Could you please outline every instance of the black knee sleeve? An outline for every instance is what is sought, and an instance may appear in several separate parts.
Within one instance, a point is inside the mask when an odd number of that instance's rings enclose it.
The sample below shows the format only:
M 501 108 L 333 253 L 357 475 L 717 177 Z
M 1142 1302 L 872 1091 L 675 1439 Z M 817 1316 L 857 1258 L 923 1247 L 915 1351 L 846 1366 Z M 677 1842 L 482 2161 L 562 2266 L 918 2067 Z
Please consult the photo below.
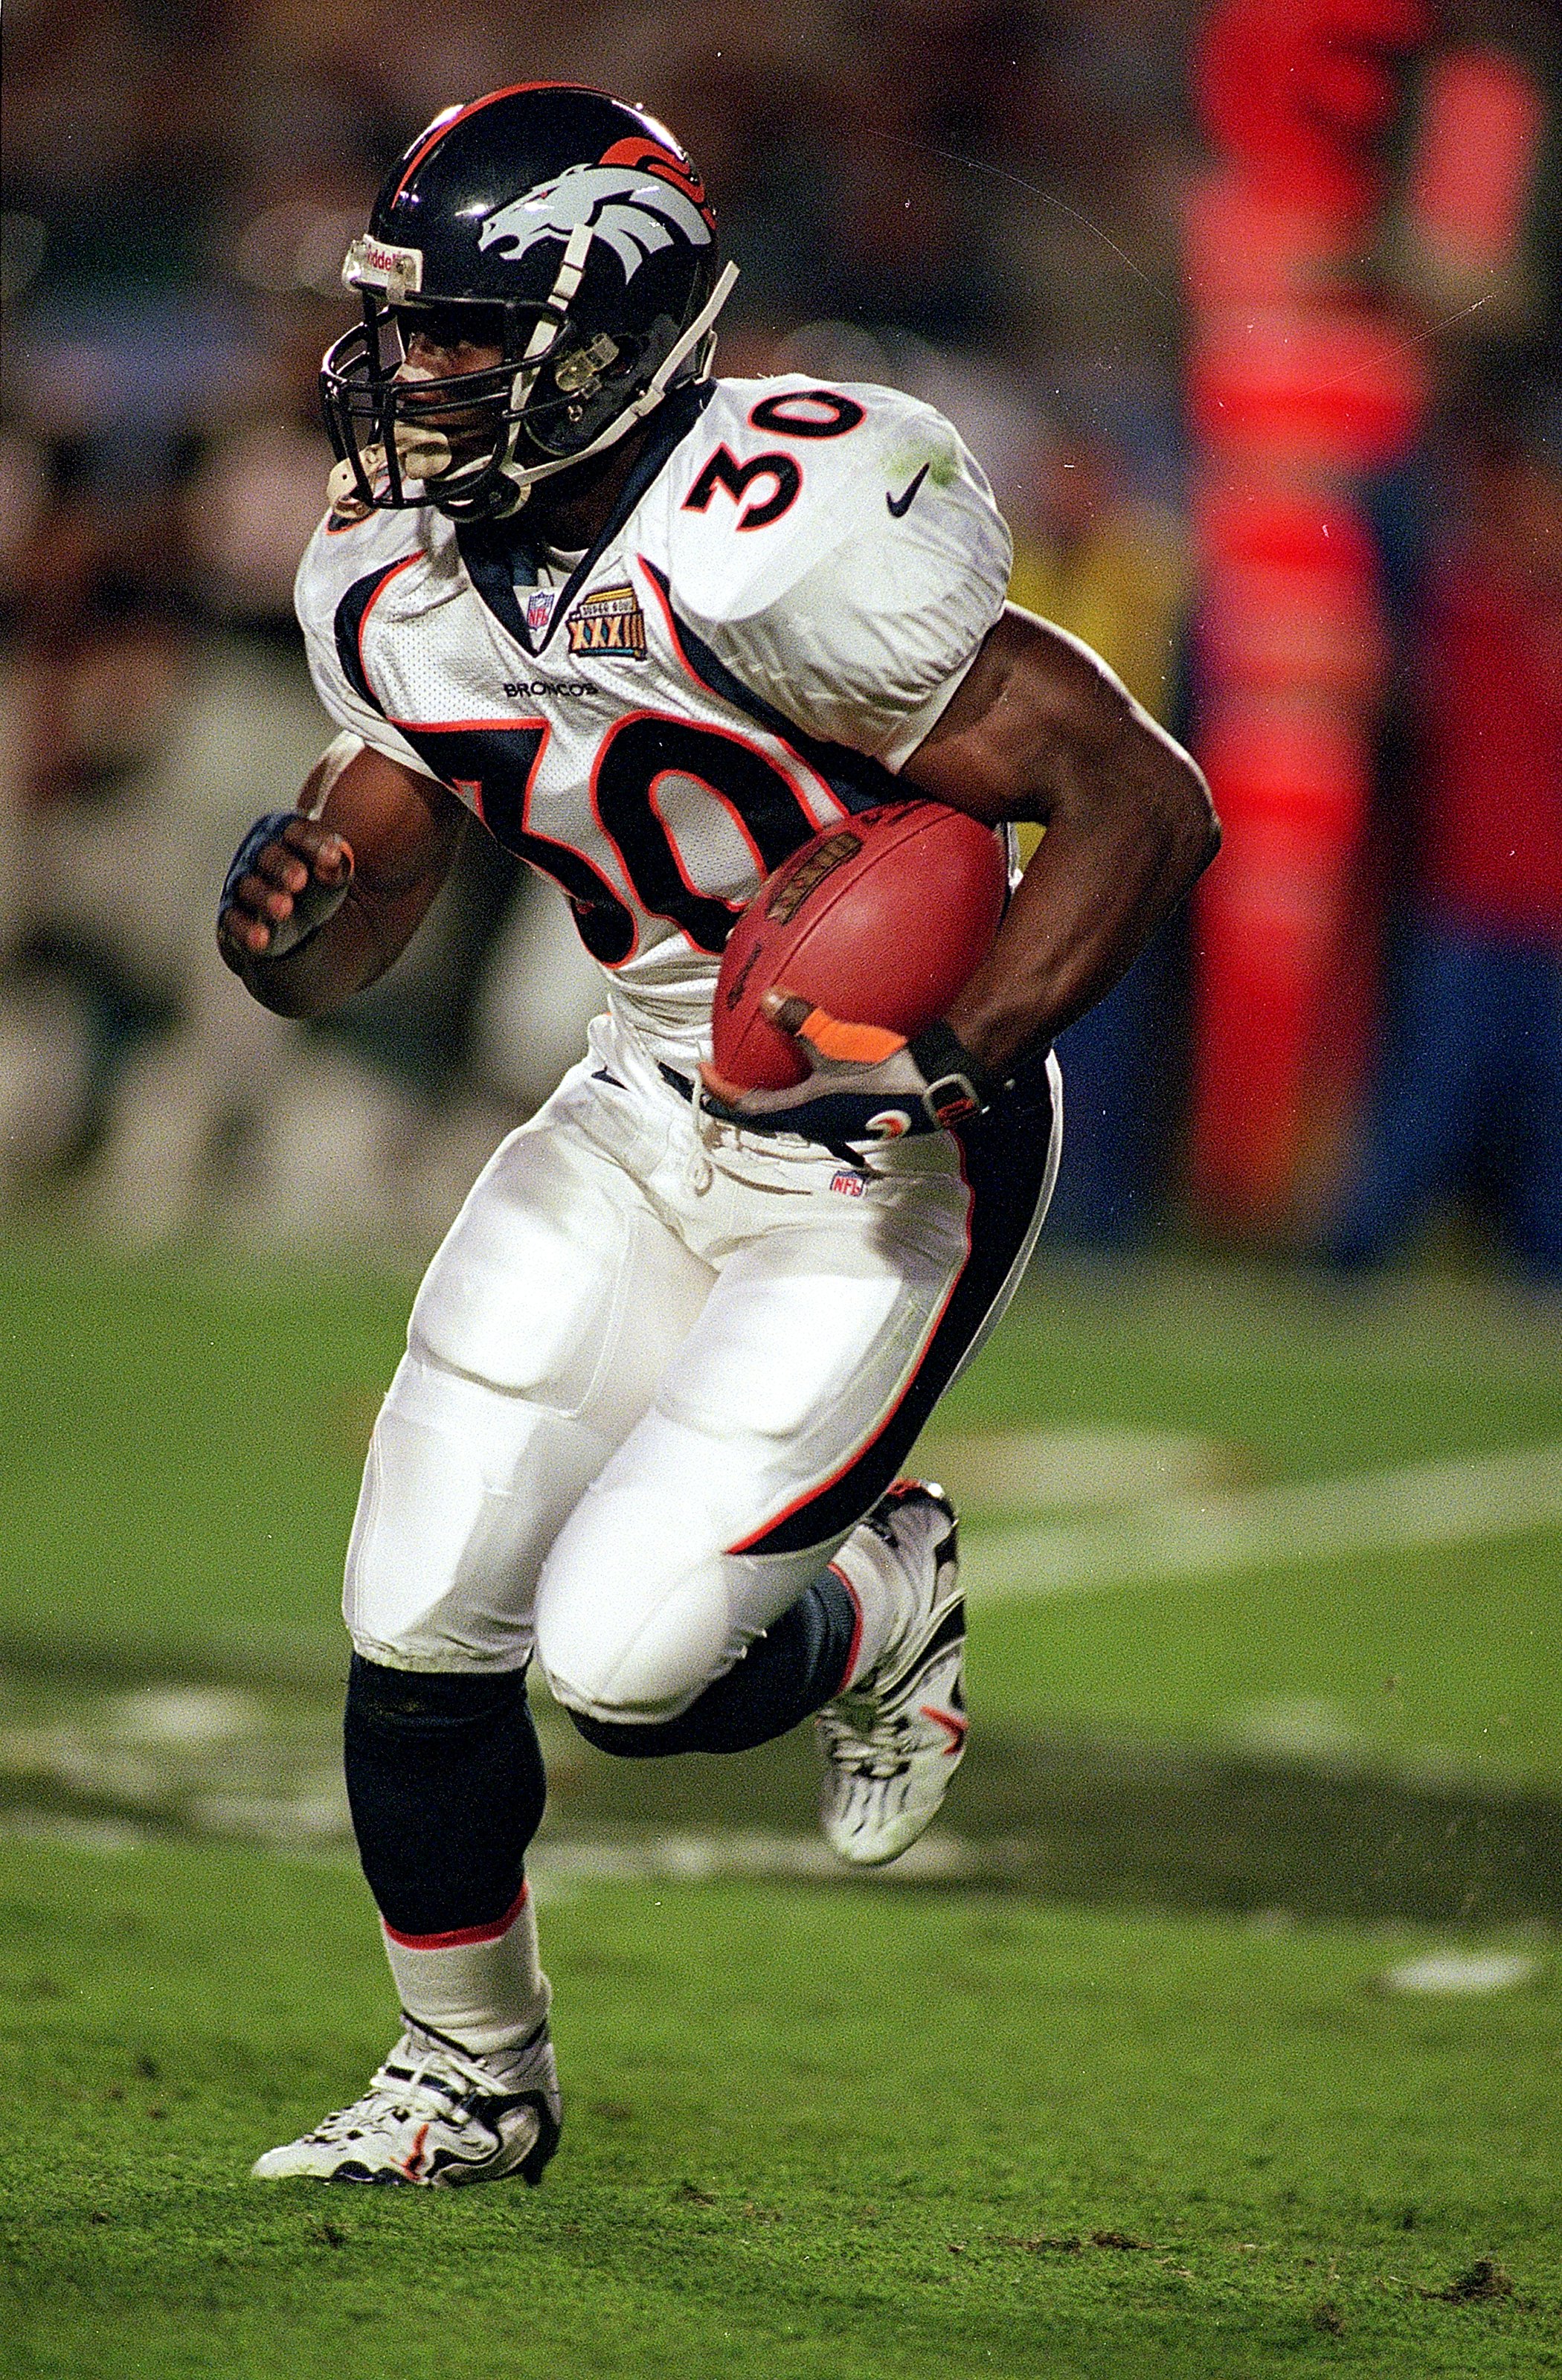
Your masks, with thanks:
M 345 1779 L 364 1876 L 386 1922 L 399 1933 L 429 1935 L 491 1924 L 509 1908 L 521 1889 L 525 1852 L 542 1819 L 545 1796 L 543 1764 L 520 1671 L 477 1673 L 402 1671 L 372 1664 L 355 1655 L 350 1668 L 344 1723 Z
M 576 1730 L 598 1749 L 623 1757 L 653 1757 L 695 1751 L 723 1754 L 745 1751 L 789 1730 L 840 1692 L 857 1634 L 858 1612 L 850 1594 L 834 1572 L 827 1572 L 677 1718 L 660 1723 L 609 1722 L 571 1711 Z

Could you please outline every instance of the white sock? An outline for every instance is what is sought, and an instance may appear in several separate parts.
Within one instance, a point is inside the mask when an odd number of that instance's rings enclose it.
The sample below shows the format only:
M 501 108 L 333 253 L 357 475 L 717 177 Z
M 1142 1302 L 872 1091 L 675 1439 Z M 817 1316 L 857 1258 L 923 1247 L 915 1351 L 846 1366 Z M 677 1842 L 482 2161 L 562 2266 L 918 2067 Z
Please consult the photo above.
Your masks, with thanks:
M 416 1937 L 398 1934 L 382 1921 L 387 1956 L 404 2011 L 411 2020 L 460 2044 L 480 2058 L 497 2059 L 524 2044 L 547 2017 L 552 1991 L 539 1962 L 536 1923 L 529 1889 L 524 1884 L 518 1903 L 495 1925 L 465 1929 L 451 1934 Z
M 914 1596 L 902 1563 L 875 1532 L 860 1523 L 842 1544 L 830 1567 L 847 1585 L 860 1614 L 860 1632 L 841 1691 L 848 1691 L 876 1665 L 910 1617 Z

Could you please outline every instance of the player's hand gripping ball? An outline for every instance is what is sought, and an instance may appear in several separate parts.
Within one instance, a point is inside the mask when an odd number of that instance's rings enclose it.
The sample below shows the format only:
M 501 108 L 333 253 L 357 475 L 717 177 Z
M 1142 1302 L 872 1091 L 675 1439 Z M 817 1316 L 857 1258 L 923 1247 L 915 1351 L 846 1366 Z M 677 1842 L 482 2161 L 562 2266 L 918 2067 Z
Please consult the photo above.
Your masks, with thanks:
M 705 1111 L 753 1132 L 797 1134 L 837 1149 L 946 1127 L 982 1106 L 993 1088 L 941 1018 L 992 946 L 1007 895 L 1001 841 L 990 827 L 940 803 L 917 800 L 879 807 L 823 832 L 768 877 L 735 929 L 724 957 L 714 1004 L 713 1062 L 702 1069 Z

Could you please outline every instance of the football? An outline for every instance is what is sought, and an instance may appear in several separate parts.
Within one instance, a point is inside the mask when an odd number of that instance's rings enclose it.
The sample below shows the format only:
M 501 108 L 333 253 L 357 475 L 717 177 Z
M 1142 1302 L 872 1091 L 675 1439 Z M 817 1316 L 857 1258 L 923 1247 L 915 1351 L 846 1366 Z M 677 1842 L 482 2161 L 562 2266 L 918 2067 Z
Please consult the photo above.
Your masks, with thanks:
M 977 820 L 935 801 L 917 799 L 878 807 L 836 824 L 807 842 L 766 879 L 738 921 L 726 946 L 714 1002 L 713 1059 L 719 1074 L 746 1089 L 786 1087 L 801 1080 L 807 1070 L 793 1042 L 763 1014 L 762 999 L 774 986 L 804 997 L 839 1018 L 913 1036 L 940 1017 L 993 945 L 1007 897 L 1007 869 L 1000 836 Z

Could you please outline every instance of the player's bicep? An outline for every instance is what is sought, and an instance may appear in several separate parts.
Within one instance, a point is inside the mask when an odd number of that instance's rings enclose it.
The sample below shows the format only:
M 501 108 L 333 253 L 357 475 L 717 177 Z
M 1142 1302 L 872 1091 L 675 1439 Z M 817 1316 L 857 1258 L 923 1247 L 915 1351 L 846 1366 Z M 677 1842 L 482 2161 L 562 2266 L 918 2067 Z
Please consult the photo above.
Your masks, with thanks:
M 1010 604 L 989 631 L 958 689 L 930 734 L 902 767 L 904 778 L 946 803 L 995 822 L 1008 820 L 1049 820 L 1056 806 L 1103 776 L 1120 747 L 1147 733 L 1170 754 L 1178 749 L 1147 718 L 1106 664 L 1074 637 Z

